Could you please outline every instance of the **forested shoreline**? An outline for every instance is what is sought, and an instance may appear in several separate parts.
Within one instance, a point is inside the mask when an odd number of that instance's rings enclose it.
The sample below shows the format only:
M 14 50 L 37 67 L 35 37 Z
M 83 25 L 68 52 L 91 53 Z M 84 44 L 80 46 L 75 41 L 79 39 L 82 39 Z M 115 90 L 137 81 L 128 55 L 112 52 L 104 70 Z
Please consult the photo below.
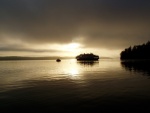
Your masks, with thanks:
M 127 59 L 150 59 L 150 41 L 148 41 L 148 42 L 141 45 L 136 45 L 132 47 L 130 45 L 130 47 L 125 49 L 125 50 L 120 53 L 120 59 L 124 60 Z

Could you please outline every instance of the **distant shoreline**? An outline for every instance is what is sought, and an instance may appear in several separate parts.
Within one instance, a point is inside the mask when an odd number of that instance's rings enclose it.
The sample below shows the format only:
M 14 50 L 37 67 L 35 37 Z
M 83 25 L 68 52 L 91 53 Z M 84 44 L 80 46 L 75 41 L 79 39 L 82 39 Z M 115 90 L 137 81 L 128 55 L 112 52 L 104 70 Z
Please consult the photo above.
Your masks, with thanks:
M 0 61 L 4 61 L 7 60 L 5 61 L 10 60 L 56 60 L 57 58 L 62 59 L 74 59 L 74 57 L 28 57 L 14 56 L 3 56 L 5 57 L 0 57 Z
M 29 57 L 15 56 L 1 56 L 0 59 L 0 61 L 4 61 L 15 60 L 55 60 L 59 58 L 60 59 L 75 59 L 75 57 L 54 57 L 56 56 L 52 57 Z M 104 57 L 99 58 L 102 59 L 112 59 L 114 58 Z
M 132 47 L 131 46 L 127 48 L 120 53 L 120 58 L 121 60 L 125 60 L 130 59 L 128 60 L 133 59 L 138 59 L 136 60 L 141 59 L 150 59 L 150 52 L 149 54 L 150 46 L 150 41 L 146 42 L 148 43 L 144 43 L 141 45 L 136 45 Z

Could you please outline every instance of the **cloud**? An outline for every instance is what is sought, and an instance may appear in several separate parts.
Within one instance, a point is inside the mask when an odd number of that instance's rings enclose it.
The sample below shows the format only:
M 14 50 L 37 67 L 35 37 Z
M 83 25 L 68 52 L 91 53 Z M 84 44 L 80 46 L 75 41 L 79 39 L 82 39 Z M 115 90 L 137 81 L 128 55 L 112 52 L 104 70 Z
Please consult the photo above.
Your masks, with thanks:
M 20 48 L 12 47 L 14 48 L 7 46 L 9 47 L 0 47 L 0 51 L 3 52 L 7 52 L 11 51 L 12 52 L 30 52 L 37 53 L 50 52 L 61 52 L 63 51 L 53 50 L 49 50 L 41 49 L 43 50 L 35 49 L 30 49 L 32 48 L 28 49 L 24 48 Z
M 34 51 L 41 52 L 37 50 L 32 50 L 32 48 L 22 47 L 26 44 L 34 45 L 55 44 L 65 44 L 77 41 L 82 44 L 89 48 L 97 48 L 118 49 L 138 43 L 145 42 L 150 39 L 150 31 L 149 33 L 150 25 L 150 13 L 149 15 L 150 7 L 150 2 L 146 0 L 121 0 L 123 1 L 117 0 L 73 0 L 75 1 L 67 0 L 6 0 L 0 0 L 0 16 L 1 14 L 0 23 L 0 38 L 1 44 L 5 44 L 6 48 L 1 48 L 1 50 L 11 51 L 11 45 L 16 45 L 16 41 L 22 45 L 17 46 L 12 50 L 18 51 Z M 3 35 L 7 35 L 10 41 L 6 41 Z M 78 37 L 83 37 L 83 40 L 78 39 Z

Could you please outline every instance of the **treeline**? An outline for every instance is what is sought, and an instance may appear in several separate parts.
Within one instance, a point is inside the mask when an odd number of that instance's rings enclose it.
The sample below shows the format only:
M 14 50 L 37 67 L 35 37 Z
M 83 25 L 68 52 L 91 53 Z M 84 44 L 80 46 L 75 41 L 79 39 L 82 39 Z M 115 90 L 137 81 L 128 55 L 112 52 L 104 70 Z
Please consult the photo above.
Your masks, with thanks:
M 125 49 L 125 50 L 121 52 L 120 57 L 122 60 L 125 59 L 150 59 L 150 41 L 148 41 L 148 42 L 141 45 L 136 45 L 132 47 L 130 45 L 130 47 Z

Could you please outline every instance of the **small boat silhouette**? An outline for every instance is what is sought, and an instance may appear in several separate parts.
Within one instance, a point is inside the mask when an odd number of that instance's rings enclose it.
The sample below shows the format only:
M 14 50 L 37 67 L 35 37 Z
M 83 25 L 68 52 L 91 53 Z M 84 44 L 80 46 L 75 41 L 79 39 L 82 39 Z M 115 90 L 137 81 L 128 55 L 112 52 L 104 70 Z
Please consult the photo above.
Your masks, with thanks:
M 58 62 L 61 62 L 61 60 L 59 59 L 55 60 Z

